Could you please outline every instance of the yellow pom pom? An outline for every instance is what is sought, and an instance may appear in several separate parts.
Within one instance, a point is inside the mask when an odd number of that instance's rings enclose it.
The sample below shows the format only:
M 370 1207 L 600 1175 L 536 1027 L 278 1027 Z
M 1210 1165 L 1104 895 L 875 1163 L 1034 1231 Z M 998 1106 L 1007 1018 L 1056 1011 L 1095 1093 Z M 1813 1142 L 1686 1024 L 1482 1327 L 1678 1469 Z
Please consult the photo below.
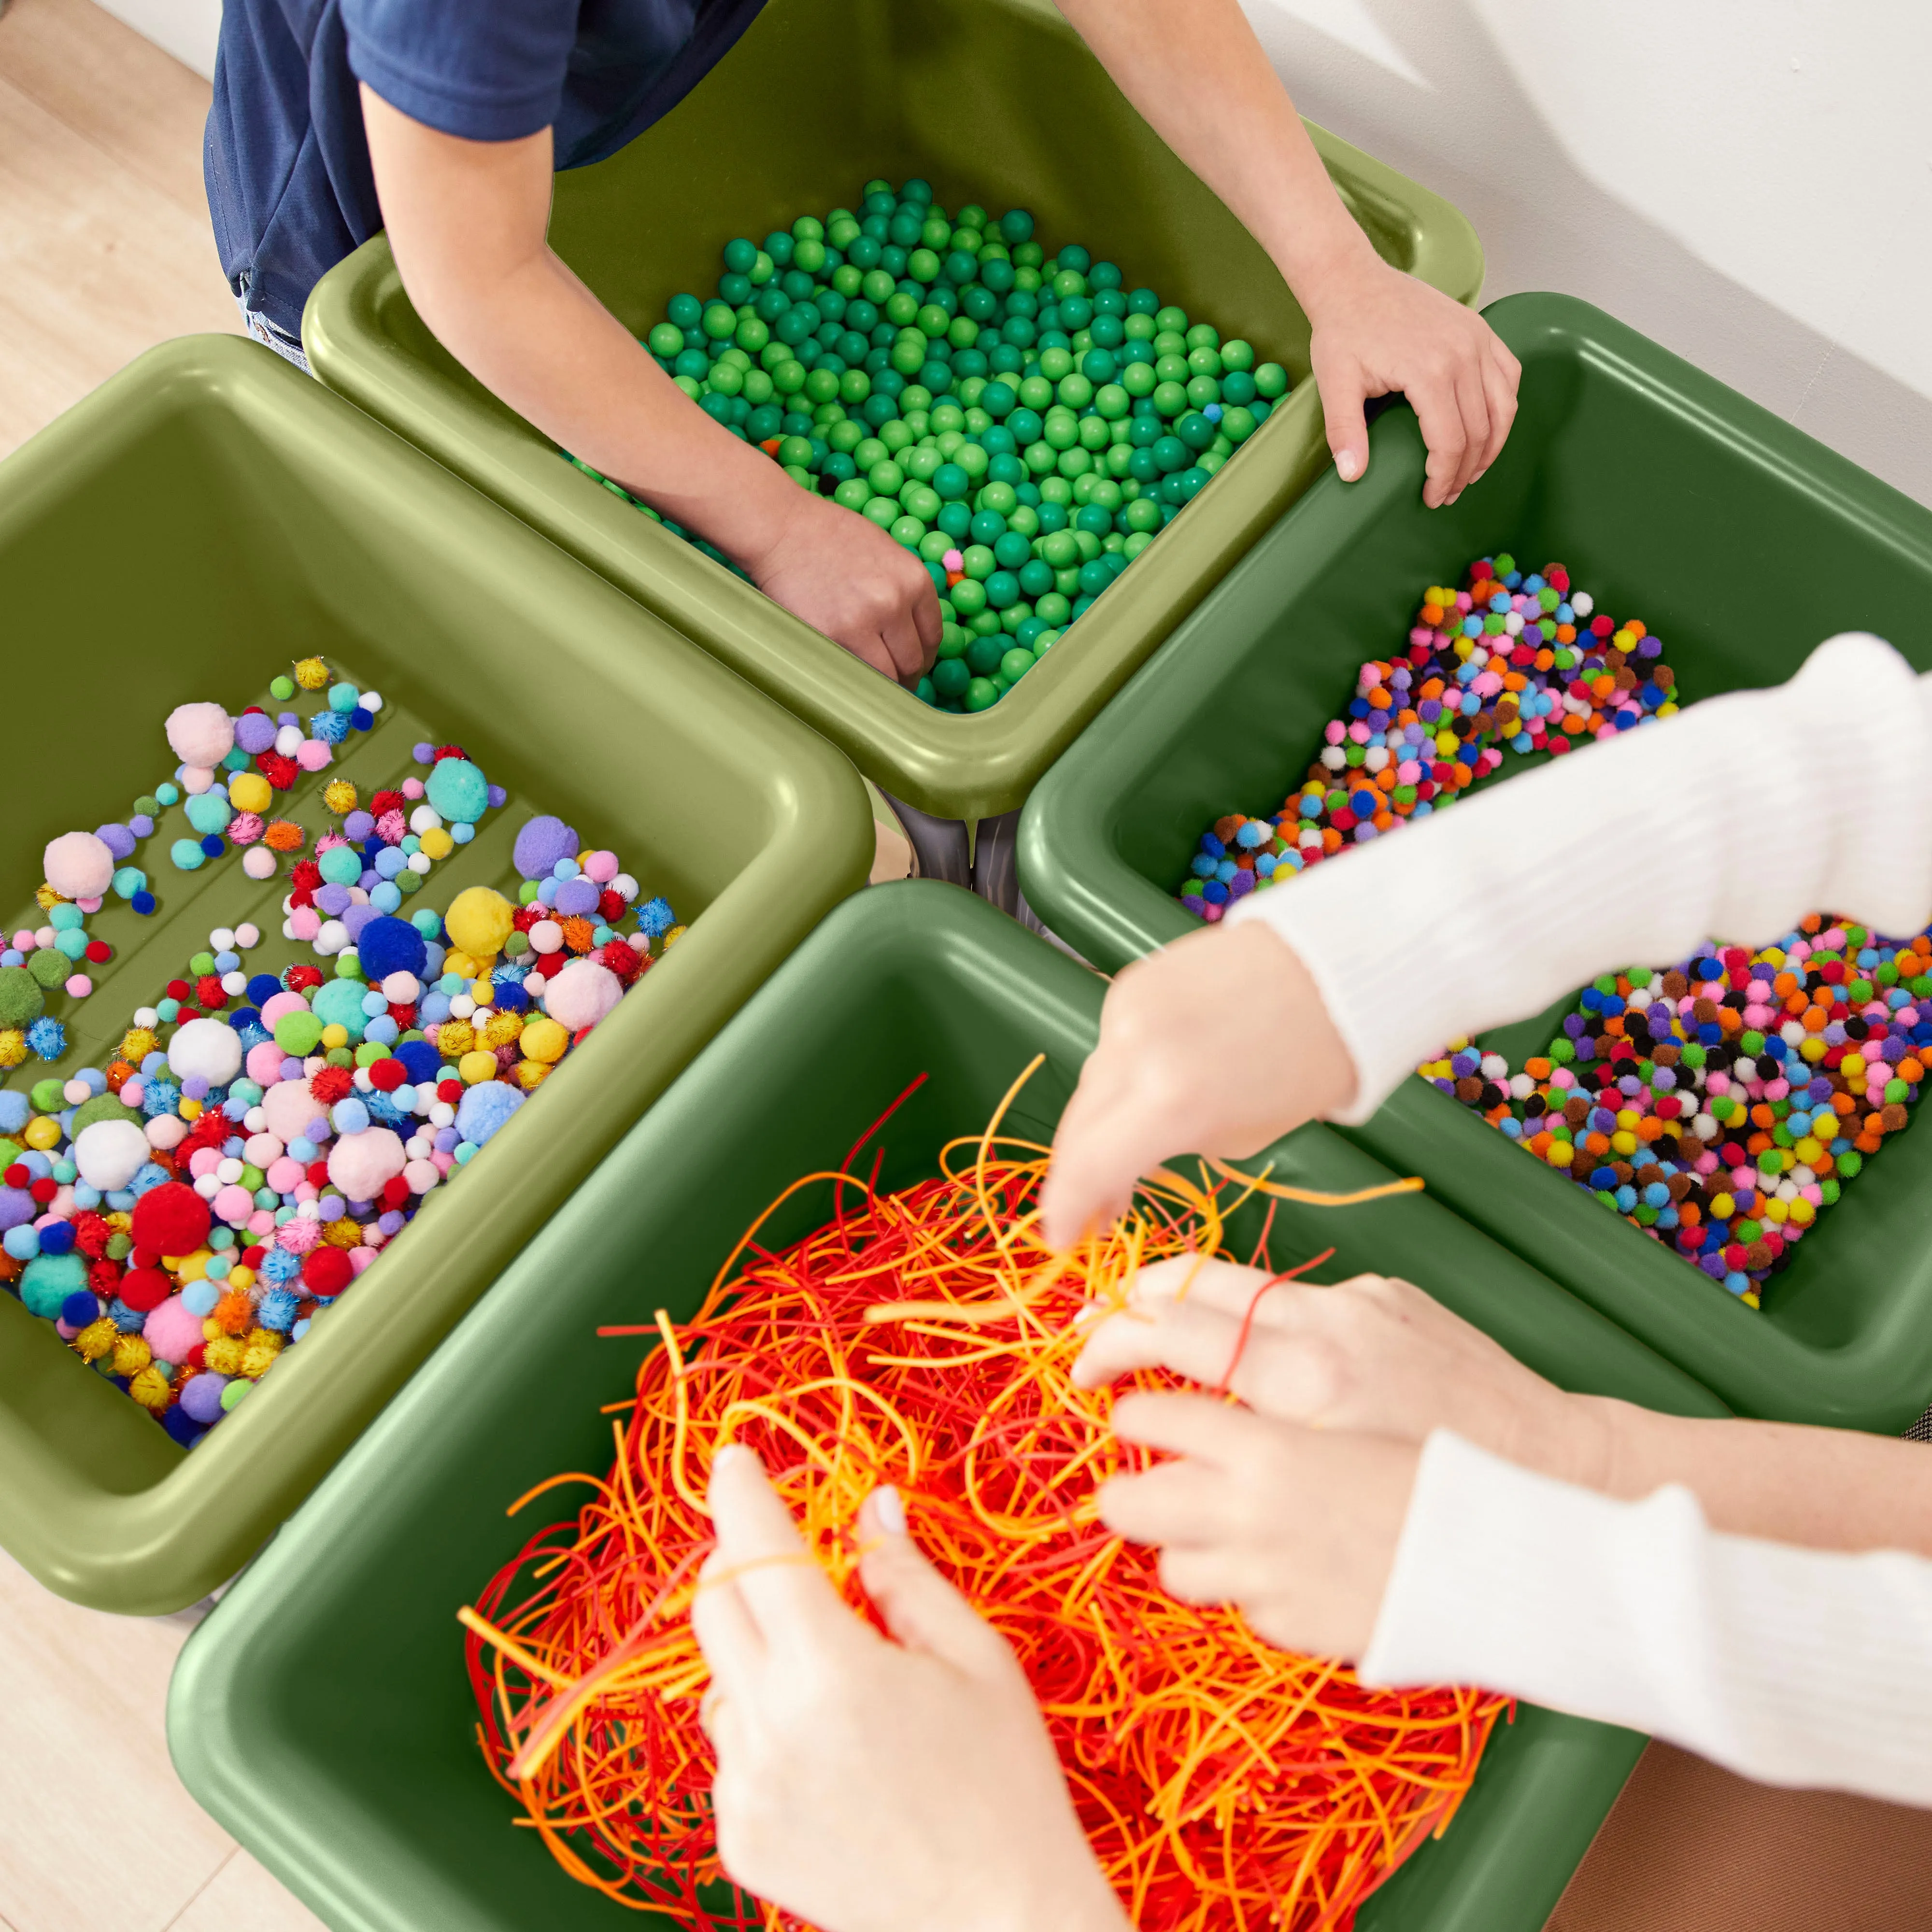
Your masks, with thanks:
M 419 834 L 419 848 L 433 860 L 440 860 L 448 856 L 455 849 L 454 839 L 446 829 L 436 826 Z
M 359 1224 L 344 1216 L 325 1225 L 322 1232 L 322 1240 L 326 1244 L 348 1250 L 361 1245 L 362 1234 Z
M 444 974 L 457 975 L 466 982 L 473 980 L 482 974 L 484 970 L 483 962 L 462 950 L 460 947 L 454 947 L 446 954 L 443 964 Z
M 239 1372 L 251 1380 L 258 1379 L 272 1366 L 284 1346 L 284 1336 L 274 1331 L 257 1328 L 248 1335 L 244 1346 Z
M 443 1022 L 438 1030 L 436 1048 L 446 1062 L 452 1062 L 474 1048 L 476 1043 L 475 1030 L 467 1021 L 452 1019 Z
M 273 789 L 268 779 L 258 772 L 242 772 L 233 774 L 226 786 L 230 801 L 237 811 L 261 814 L 270 810 L 273 800 Z
M 115 1341 L 112 1350 L 112 1367 L 117 1375 L 131 1378 L 148 1366 L 152 1360 L 152 1351 L 148 1343 L 140 1336 L 122 1334 Z
M 547 1016 L 530 1021 L 522 1029 L 518 1045 L 526 1060 L 552 1064 L 562 1058 L 569 1044 L 569 1034 L 560 1022 Z
M 326 1052 L 346 1048 L 349 1043 L 349 1036 L 346 1028 L 340 1023 L 332 1023 L 323 1028 L 320 1042 Z
M 27 1051 L 24 1033 L 16 1028 L 0 1029 L 0 1070 L 10 1070 L 20 1065 L 26 1059 Z
M 524 1028 L 524 1022 L 520 1016 L 511 1013 L 497 1013 L 493 1015 L 484 1029 L 482 1037 L 482 1045 L 492 1049 L 516 1042 Z
M 147 1054 L 158 1050 L 159 1043 L 157 1035 L 148 1028 L 131 1028 L 124 1035 L 118 1049 L 118 1058 L 137 1069 Z
M 205 1278 L 207 1264 L 212 1256 L 212 1250 L 203 1246 L 183 1257 L 163 1257 L 165 1267 L 183 1285 Z
M 232 1269 L 227 1279 L 230 1286 L 238 1292 L 245 1292 L 254 1285 L 256 1278 L 254 1270 L 238 1264 Z
M 498 1070 L 494 1054 L 482 1049 L 464 1054 L 457 1062 L 458 1076 L 466 1084 L 475 1084 L 495 1078 Z
M 323 802 L 328 810 L 338 817 L 344 816 L 356 809 L 358 802 L 358 791 L 353 783 L 344 778 L 336 778 L 326 785 L 322 794 Z
M 151 1363 L 134 1377 L 128 1393 L 144 1407 L 158 1412 L 167 1407 L 171 1398 L 172 1386 L 170 1379 Z
M 49 884 L 43 883 L 37 890 L 35 896 L 37 902 L 42 910 L 50 912 L 55 906 L 64 902 L 64 896 L 58 892 Z
M 487 886 L 472 886 L 457 895 L 446 912 L 444 922 L 453 944 L 453 950 L 481 959 L 494 957 L 513 928 L 515 908 L 508 898 Z M 451 970 L 446 959 L 446 970 Z
M 62 1136 L 58 1119 L 43 1114 L 29 1121 L 21 1137 L 30 1148 L 46 1152 L 58 1145 Z
M 104 1218 L 112 1231 L 125 1234 L 131 1234 L 132 1216 L 129 1211 L 117 1210 L 107 1214 Z
M 244 1345 L 240 1338 L 219 1333 L 218 1338 L 208 1341 L 204 1352 L 205 1366 L 211 1370 L 231 1378 L 240 1372 Z
M 103 1316 L 80 1330 L 72 1340 L 71 1346 L 84 1360 L 92 1363 L 109 1352 L 119 1339 L 119 1330 L 112 1319 Z
M 551 1068 L 547 1063 L 532 1059 L 526 1059 L 519 1062 L 514 1071 L 514 1077 L 518 1084 L 526 1092 L 533 1091 L 550 1073 Z
M 662 937 L 662 948 L 668 951 L 672 945 L 683 937 L 688 929 L 686 926 L 678 925 L 669 928 Z
M 295 663 L 293 675 L 296 682 L 303 689 L 314 691 L 322 689 L 328 682 L 329 674 L 326 663 L 319 657 L 310 657 Z
M 178 1101 L 178 1105 L 180 1117 L 184 1120 L 191 1123 L 200 1118 L 204 1109 L 202 1102 L 184 1097 Z

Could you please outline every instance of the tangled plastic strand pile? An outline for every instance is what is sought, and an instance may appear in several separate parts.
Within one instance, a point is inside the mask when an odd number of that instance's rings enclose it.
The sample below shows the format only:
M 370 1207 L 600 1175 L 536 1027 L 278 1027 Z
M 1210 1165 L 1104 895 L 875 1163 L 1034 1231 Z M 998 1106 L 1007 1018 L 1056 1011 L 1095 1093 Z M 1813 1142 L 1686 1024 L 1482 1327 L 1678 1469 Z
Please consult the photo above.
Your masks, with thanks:
M 1110 1431 L 1111 1392 L 1078 1390 L 1069 1380 L 1090 1300 L 1118 1306 L 1136 1267 L 1168 1255 L 1220 1252 L 1231 1212 L 1257 1191 L 1336 1206 L 1420 1184 L 1319 1196 L 1227 1173 L 1200 1185 L 1163 1173 L 1115 1231 L 1056 1264 L 1034 1230 L 1046 1150 L 998 1136 L 999 1115 L 983 1137 L 950 1145 L 939 1177 L 890 1194 L 848 1168 L 796 1182 L 744 1237 L 692 1322 L 675 1328 L 662 1312 L 608 1476 L 560 1475 L 522 1501 L 573 1482 L 596 1492 L 574 1520 L 547 1526 L 462 1614 L 484 1754 L 568 1873 L 628 1906 L 659 1910 L 698 1929 L 795 1923 L 720 1883 L 710 1795 L 714 1758 L 697 1715 L 710 1677 L 688 1622 L 696 1570 L 712 1544 L 703 1497 L 716 1448 L 734 1438 L 758 1450 L 826 1574 L 862 1611 L 852 1526 L 862 1498 L 880 1482 L 900 1488 L 920 1544 L 1015 1647 L 1042 1707 L 1094 1849 L 1142 1932 L 1276 1925 L 1306 1932 L 1347 1928 L 1363 1898 L 1456 1810 L 1504 1700 L 1468 1690 L 1370 1690 L 1341 1664 L 1275 1651 L 1230 1611 L 1184 1606 L 1162 1591 L 1151 1555 L 1110 1534 L 1096 1519 L 1096 1484 L 1148 1460 Z M 817 1233 L 778 1252 L 758 1245 L 759 1228 L 790 1196 L 818 1184 L 832 1190 L 833 1218 Z

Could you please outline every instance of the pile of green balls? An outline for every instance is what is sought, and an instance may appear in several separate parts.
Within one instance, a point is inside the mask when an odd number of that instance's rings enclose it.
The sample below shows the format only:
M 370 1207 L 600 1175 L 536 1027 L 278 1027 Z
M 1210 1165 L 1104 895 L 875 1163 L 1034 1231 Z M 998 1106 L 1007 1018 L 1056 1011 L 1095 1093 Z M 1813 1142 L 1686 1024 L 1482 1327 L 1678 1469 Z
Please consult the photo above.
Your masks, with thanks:
M 714 299 L 677 295 L 644 343 L 686 393 L 729 430 L 767 449 L 796 482 L 868 518 L 926 561 L 940 595 L 944 634 L 938 660 L 916 694 L 944 711 L 984 711 L 1011 689 L 1253 434 L 1288 387 L 1286 370 L 1142 288 L 1125 291 L 1120 269 L 1072 244 L 1047 259 L 1024 210 L 992 219 L 976 205 L 949 216 L 922 179 L 894 190 L 882 180 L 867 183 L 857 212 L 840 208 L 753 242 L 730 241 Z

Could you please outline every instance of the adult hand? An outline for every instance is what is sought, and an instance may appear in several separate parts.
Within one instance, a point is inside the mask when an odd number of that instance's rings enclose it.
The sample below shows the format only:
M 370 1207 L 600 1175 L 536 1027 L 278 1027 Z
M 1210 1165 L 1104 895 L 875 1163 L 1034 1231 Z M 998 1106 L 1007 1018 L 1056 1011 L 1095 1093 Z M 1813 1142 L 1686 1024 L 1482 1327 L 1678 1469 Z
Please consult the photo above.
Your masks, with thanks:
M 1356 1660 L 1367 1648 L 1389 1575 L 1420 1453 L 1418 1446 L 1376 1435 L 1310 1431 L 1204 1395 L 1130 1394 L 1116 1404 L 1113 1424 L 1123 1441 L 1172 1453 L 1177 1460 L 1106 1481 L 1098 1491 L 1100 1514 L 1108 1527 L 1132 1542 L 1160 1546 L 1162 1586 L 1182 1602 L 1234 1604 L 1258 1634 L 1282 1648 Z
M 1141 1270 L 1131 1285 L 1130 1306 L 1097 1324 L 1072 1371 L 1077 1385 L 1095 1388 L 1137 1370 L 1162 1367 L 1208 1387 L 1229 1389 L 1264 1417 L 1307 1427 L 1366 1432 L 1418 1444 L 1438 1426 L 1515 1462 L 1574 1481 L 1600 1486 L 1610 1460 L 1608 1414 L 1603 1406 L 1568 1395 L 1524 1366 L 1496 1342 L 1406 1280 L 1364 1274 L 1331 1286 L 1270 1281 L 1265 1270 L 1181 1256 Z
M 728 1446 L 714 1460 L 709 1498 L 718 1540 L 692 1609 L 693 1628 L 714 1674 L 705 1718 L 718 1759 L 714 1794 L 721 1858 L 732 1880 L 783 1910 L 837 1932 L 1125 1932 L 1127 1922 L 1084 1837 L 1042 1718 L 1016 1660 L 1004 1640 L 913 1545 L 896 1492 L 877 1490 L 860 1514 L 861 1580 L 890 1634 L 884 1638 L 850 1611 L 805 1550 L 790 1514 L 751 1450 Z
M 766 542 L 742 560 L 761 590 L 806 622 L 888 677 L 910 687 L 932 666 L 942 634 L 938 597 L 925 564 L 867 519 L 788 482 L 788 500 L 772 520 Z
M 1353 482 L 1365 472 L 1370 452 L 1364 404 L 1366 398 L 1400 390 L 1414 408 L 1429 452 L 1423 500 L 1432 508 L 1451 503 L 1496 460 L 1515 417 L 1521 365 L 1480 316 L 1362 249 L 1352 253 L 1346 268 L 1300 288 L 1312 325 L 1310 362 L 1324 408 L 1329 443 L 1343 481 Z
M 1062 1250 L 1126 1210 L 1138 1178 L 1167 1158 L 1186 1151 L 1231 1159 L 1249 1156 L 1307 1120 L 1345 1108 L 1355 1089 L 1354 1067 L 1300 958 L 1263 922 L 1192 933 L 1118 974 L 1104 1001 L 1098 1043 L 1062 1118 L 1041 1200 L 1042 1238 Z

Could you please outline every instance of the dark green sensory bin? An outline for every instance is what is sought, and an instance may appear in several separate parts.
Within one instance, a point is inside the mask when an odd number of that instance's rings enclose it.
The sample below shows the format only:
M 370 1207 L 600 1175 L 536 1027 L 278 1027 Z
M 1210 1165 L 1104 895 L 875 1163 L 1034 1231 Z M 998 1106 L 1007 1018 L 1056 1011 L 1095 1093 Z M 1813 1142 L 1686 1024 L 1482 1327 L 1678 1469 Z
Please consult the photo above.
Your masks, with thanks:
M 1932 669 L 1923 614 L 1932 596 L 1932 512 L 1601 311 L 1564 296 L 1527 293 L 1496 303 L 1484 314 L 1524 366 L 1519 416 L 1497 464 L 1452 506 L 1431 512 L 1419 500 L 1425 452 L 1413 410 L 1393 406 L 1372 425 L 1369 472 L 1352 486 L 1326 476 L 1286 513 L 1048 774 L 1028 805 L 1018 845 L 1025 898 L 1052 931 L 1107 971 L 1200 928 L 1172 896 L 1205 826 L 1236 800 L 1264 810 L 1280 799 L 1364 664 L 1403 638 L 1418 588 L 1504 544 L 1525 562 L 1560 557 L 1606 609 L 1642 614 L 1690 701 L 1786 680 L 1826 638 L 1861 629 L 1888 639 L 1918 670 Z M 1892 1132 L 1840 1204 L 1817 1220 L 1757 1310 L 1726 1293 L 1422 1078 L 1406 1080 L 1353 1138 L 1674 1361 L 1746 1414 L 1891 1432 L 1913 1421 L 1932 1393 L 1932 1132 Z M 1678 839 L 1734 837 L 1740 864 L 1757 857 L 1748 826 L 1686 825 L 1667 800 L 1632 800 L 1628 833 L 1664 866 Z M 1579 1001 L 1571 994 L 1502 1049 L 1507 1060 L 1543 1050 Z M 1430 939 L 1390 908 L 1388 941 L 1426 956 Z
M 869 177 L 928 181 L 942 206 L 1030 210 L 1044 247 L 1076 241 L 1172 302 L 1281 362 L 1293 386 L 1191 510 L 1132 566 L 1126 595 L 1105 594 L 1080 621 L 1075 648 L 1052 648 L 1004 700 L 967 716 L 931 707 L 570 465 L 553 440 L 486 391 L 439 344 L 411 304 L 386 237 L 374 236 L 319 282 L 304 312 L 302 340 L 317 376 L 621 588 L 826 736 L 891 797 L 944 820 L 980 821 L 1010 813 L 1124 680 L 1330 461 L 1310 362 L 1311 324 L 1262 248 L 1138 114 L 1050 0 L 768 0 L 740 40 L 675 108 L 615 155 L 556 178 L 549 238 L 557 255 L 634 336 L 647 338 L 676 293 L 712 287 L 728 238 L 756 238 L 850 200 Z M 1481 250 L 1467 219 L 1436 194 L 1318 126 L 1304 124 L 1341 202 L 1379 260 L 1460 302 L 1473 302 L 1481 284 Z
M 733 434 L 766 448 L 796 482 L 866 516 L 925 561 L 940 596 L 944 632 L 938 661 L 916 695 L 943 711 L 983 711 L 1006 695 L 1252 435 L 1290 387 L 1286 370 L 1143 286 L 1126 286 L 1122 268 L 1072 242 L 1047 255 L 1030 212 L 1012 208 L 994 220 L 977 203 L 950 214 L 917 176 L 898 188 L 874 178 L 850 207 L 801 217 L 757 243 L 741 236 L 727 242 L 713 296 L 680 292 L 641 340 L 682 390 Z M 722 552 L 674 524 L 666 526 L 734 571 Z M 598 479 L 658 521 L 658 512 L 602 476 Z
M 1104 988 L 1100 980 L 965 892 L 920 880 L 861 892 L 830 916 L 593 1174 L 194 1635 L 170 1690 L 170 1746 L 196 1799 L 338 1932 L 582 1932 L 672 1922 L 638 1913 L 569 1877 L 484 1766 L 456 1609 L 546 1523 L 571 1520 L 584 1492 L 554 1488 L 510 1517 L 506 1506 L 561 1470 L 606 1466 L 614 1405 L 632 1394 L 642 1339 L 597 1336 L 600 1326 L 688 1319 L 752 1220 L 802 1175 L 837 1166 L 886 1112 L 879 1185 L 894 1189 L 932 1174 L 949 1139 L 981 1132 L 1012 1080 L 1042 1054 L 1007 1119 L 1010 1132 L 1046 1140 L 1094 1042 Z M 1360 1932 L 1539 1932 L 1643 1746 L 1633 1732 L 1523 1705 L 1492 1734 L 1469 1795 L 1442 1838 L 1426 1843 L 1360 1910 Z M 1286 1262 L 1336 1248 L 1322 1280 L 1372 1269 L 1409 1274 L 1539 1371 L 1567 1387 L 1693 1416 L 1724 1413 L 1708 1392 L 1425 1194 L 1406 1193 L 1341 1210 L 1283 1202 L 1271 1220 L 1270 1250 Z M 1348 1191 L 1387 1183 L 1391 1170 L 1318 1125 L 1268 1150 L 1277 1179 Z M 824 1222 L 827 1196 L 812 1189 L 788 1202 L 761 1238 L 777 1247 Z M 1251 1202 L 1235 1239 L 1251 1246 L 1265 1216 Z

